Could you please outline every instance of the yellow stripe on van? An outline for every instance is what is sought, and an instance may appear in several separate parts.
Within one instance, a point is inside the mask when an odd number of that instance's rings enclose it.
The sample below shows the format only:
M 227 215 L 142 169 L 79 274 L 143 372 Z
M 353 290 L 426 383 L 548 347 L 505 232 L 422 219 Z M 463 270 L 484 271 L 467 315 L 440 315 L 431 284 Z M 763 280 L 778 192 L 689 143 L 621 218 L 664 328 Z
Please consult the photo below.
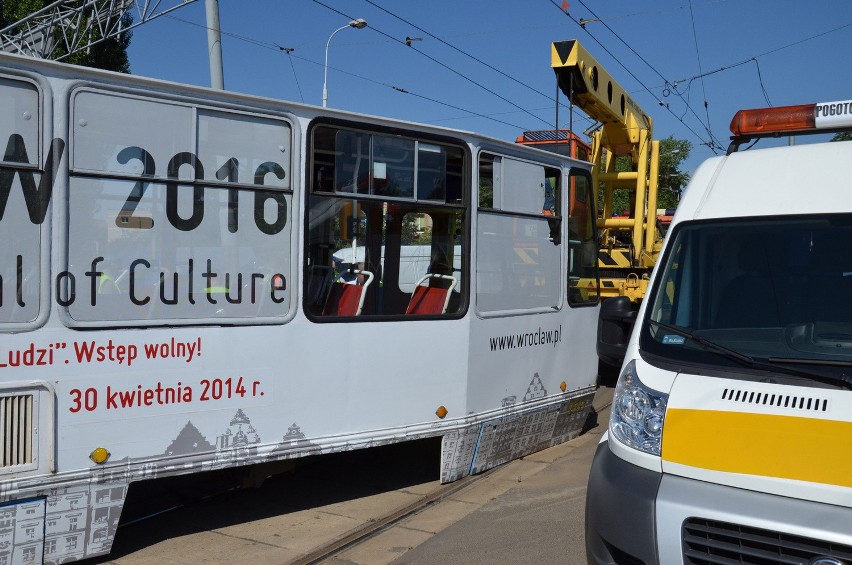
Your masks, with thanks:
M 662 460 L 674 463 L 716 471 L 782 478 L 847 487 L 852 487 L 852 423 L 810 418 L 748 413 L 671 408 L 666 411 L 662 447 Z

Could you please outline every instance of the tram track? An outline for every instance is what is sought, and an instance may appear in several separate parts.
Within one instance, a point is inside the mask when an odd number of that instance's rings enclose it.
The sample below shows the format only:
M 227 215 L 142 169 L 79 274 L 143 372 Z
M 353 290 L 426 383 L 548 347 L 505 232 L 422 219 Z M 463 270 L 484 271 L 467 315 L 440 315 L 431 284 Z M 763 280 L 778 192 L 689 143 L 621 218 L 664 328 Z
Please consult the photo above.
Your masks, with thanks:
M 287 562 L 291 565 L 316 565 L 329 562 L 336 557 L 342 557 L 345 563 L 349 556 L 349 550 L 382 534 L 401 524 L 418 513 L 426 511 L 432 506 L 446 500 L 456 498 L 458 494 L 467 489 L 476 489 L 481 479 L 491 477 L 500 485 L 495 489 L 491 486 L 490 496 L 496 496 L 510 488 L 509 481 L 519 484 L 540 470 L 536 467 L 535 457 L 530 458 L 531 463 L 524 463 L 524 457 L 504 465 L 498 466 L 476 475 L 469 476 L 449 484 L 440 486 L 416 501 L 392 511 L 382 517 L 372 521 L 327 544 L 317 548 L 297 559 Z M 581 432 L 580 436 L 599 426 L 596 416 L 608 412 L 612 405 L 612 394 L 604 394 L 597 405 L 593 405 L 589 415 L 589 419 Z M 474 497 L 481 499 L 481 505 L 487 500 L 481 492 Z M 533 465 L 523 470 L 519 465 Z M 595 439 L 601 434 L 594 434 Z
M 334 557 L 351 548 L 372 538 L 386 531 L 411 516 L 460 492 L 479 480 L 489 475 L 492 470 L 475 475 L 471 475 L 445 485 L 441 485 L 432 492 L 409 504 L 394 510 L 385 515 L 359 527 L 340 538 L 317 548 L 297 560 L 290 562 L 290 565 L 316 565 Z
M 368 450 L 317 456 L 285 470 L 263 467 L 248 477 L 225 470 L 204 475 L 204 482 L 190 476 L 139 483 L 127 507 L 137 511 L 124 513 L 112 555 L 94 559 L 97 563 L 156 562 L 166 555 L 173 560 L 186 544 L 198 558 L 197 540 L 208 538 L 202 545 L 215 544 L 224 551 L 248 551 L 260 562 L 276 562 L 300 565 L 336 562 L 387 562 L 426 541 L 490 501 L 521 484 L 545 467 L 551 456 L 534 454 L 442 486 L 438 482 L 436 463 L 440 444 L 432 440 L 414 445 L 398 444 Z M 597 416 L 608 411 L 612 395 L 599 396 L 579 437 L 599 426 Z M 222 556 L 211 554 L 212 563 Z M 341 469 L 345 469 L 345 480 L 341 480 Z

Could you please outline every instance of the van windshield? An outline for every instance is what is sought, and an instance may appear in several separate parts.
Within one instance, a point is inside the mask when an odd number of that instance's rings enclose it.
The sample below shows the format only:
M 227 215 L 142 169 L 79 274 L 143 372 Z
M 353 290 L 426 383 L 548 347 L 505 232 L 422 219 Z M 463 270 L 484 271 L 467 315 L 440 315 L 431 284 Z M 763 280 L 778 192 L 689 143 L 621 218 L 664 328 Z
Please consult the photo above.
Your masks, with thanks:
M 688 222 L 678 226 L 660 266 L 661 273 L 648 297 L 649 304 L 640 339 L 640 348 L 653 354 L 677 360 L 710 365 L 731 365 L 736 355 L 719 355 L 720 347 L 758 361 L 819 366 L 821 370 L 849 372 L 852 361 L 852 215 L 834 215 L 774 217 L 765 219 L 723 220 Z

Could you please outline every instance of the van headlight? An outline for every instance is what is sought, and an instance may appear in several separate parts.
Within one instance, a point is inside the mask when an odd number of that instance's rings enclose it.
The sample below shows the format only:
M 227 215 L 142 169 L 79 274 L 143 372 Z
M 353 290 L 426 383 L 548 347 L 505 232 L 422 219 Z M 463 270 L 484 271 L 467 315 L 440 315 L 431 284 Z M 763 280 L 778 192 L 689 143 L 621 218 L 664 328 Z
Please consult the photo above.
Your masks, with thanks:
M 631 361 L 623 370 L 619 378 L 614 395 L 609 428 L 610 434 L 625 445 L 650 454 L 659 456 L 661 452 L 661 441 L 668 395 L 648 388 L 642 383 L 637 375 L 635 361 Z

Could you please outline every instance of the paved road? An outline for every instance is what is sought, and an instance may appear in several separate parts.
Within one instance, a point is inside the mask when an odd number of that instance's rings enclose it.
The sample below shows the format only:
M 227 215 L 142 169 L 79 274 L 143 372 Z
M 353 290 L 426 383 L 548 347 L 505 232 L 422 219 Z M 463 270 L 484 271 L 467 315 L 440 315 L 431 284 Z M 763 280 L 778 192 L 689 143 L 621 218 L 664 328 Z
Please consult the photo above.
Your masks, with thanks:
M 322 562 L 332 564 L 396 565 L 464 562 L 469 565 L 500 563 L 585 563 L 583 524 L 586 482 L 594 450 L 606 426 L 613 390 L 601 387 L 594 402 L 599 424 L 574 440 L 509 463 L 491 471 L 462 488 L 437 483 L 438 468 L 423 468 L 424 455 L 438 462 L 439 442 L 424 442 L 387 452 L 393 457 L 384 459 L 365 453 L 342 454 L 330 465 L 320 464 L 268 479 L 261 488 L 222 492 L 215 487 L 218 480 L 226 485 L 227 476 L 213 476 L 203 482 L 191 477 L 169 485 L 168 492 L 138 491 L 132 503 L 137 513 L 153 512 L 173 504 L 180 508 L 134 525 L 121 527 L 111 556 L 94 562 L 123 565 L 180 564 L 249 562 L 258 563 L 299 563 L 318 548 L 379 520 L 393 511 L 415 504 L 438 492 L 439 500 Z
M 329 562 L 337 564 L 364 564 L 423 565 L 439 563 L 464 563 L 468 565 L 503 563 L 534 563 L 585 564 L 584 519 L 586 484 L 593 454 L 608 421 L 612 389 L 600 389 L 595 401 L 599 424 L 574 440 L 510 463 L 491 472 L 488 477 L 438 505 L 408 519 L 391 530 L 344 553 Z M 406 538 L 416 542 L 421 536 L 426 538 L 418 544 L 405 544 Z

